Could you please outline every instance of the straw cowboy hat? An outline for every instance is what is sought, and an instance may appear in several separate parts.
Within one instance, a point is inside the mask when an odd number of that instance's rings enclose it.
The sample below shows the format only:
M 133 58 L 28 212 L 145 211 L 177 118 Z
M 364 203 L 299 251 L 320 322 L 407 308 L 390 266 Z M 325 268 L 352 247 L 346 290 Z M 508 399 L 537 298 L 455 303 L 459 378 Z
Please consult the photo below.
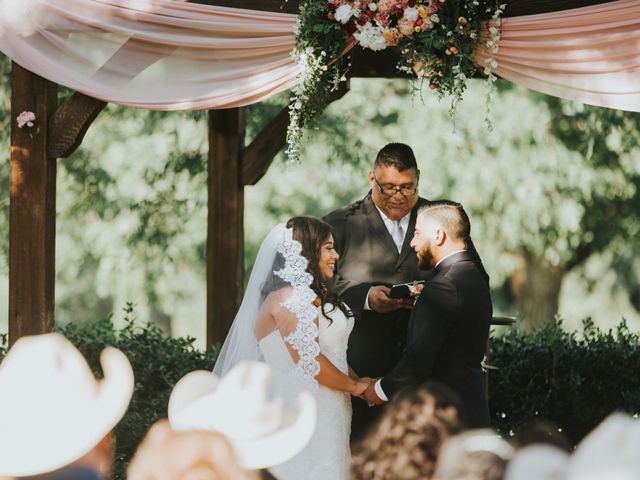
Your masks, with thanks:
M 179 381 L 172 392 L 169 403 L 169 420 L 173 430 L 213 430 L 224 434 L 232 443 L 240 465 L 247 469 L 267 468 L 287 461 L 303 449 L 313 434 L 316 422 L 316 409 L 314 397 L 307 392 L 275 398 L 272 392 L 271 369 L 267 364 L 259 362 L 241 362 L 233 368 L 221 379 L 208 371 L 195 371 L 188 374 Z
M 132 368 L 126 356 L 116 348 L 108 347 L 101 353 L 100 360 L 105 379 L 97 381 L 81 353 L 65 338 L 59 333 L 22 337 L 16 342 L 0 365 L 0 476 L 15 477 L 35 475 L 53 471 L 72 463 L 92 450 L 114 427 L 123 416 L 133 393 L 134 381 Z

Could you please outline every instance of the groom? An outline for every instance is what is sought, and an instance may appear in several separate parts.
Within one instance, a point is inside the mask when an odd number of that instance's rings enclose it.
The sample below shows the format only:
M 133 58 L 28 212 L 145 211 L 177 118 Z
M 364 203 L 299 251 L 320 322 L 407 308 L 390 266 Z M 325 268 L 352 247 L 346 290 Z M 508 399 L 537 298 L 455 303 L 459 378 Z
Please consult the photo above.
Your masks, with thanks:
M 444 200 L 431 203 L 419 211 L 411 246 L 417 254 L 420 268 L 431 271 L 411 313 L 409 321 L 406 347 L 403 356 L 391 372 L 370 385 L 364 395 L 370 405 L 380 405 L 405 387 L 417 385 L 429 380 L 435 380 L 448 386 L 459 395 L 462 405 L 461 417 L 469 428 L 489 427 L 490 423 L 488 407 L 484 389 L 481 362 L 484 357 L 492 314 L 492 305 L 489 288 L 486 281 L 467 248 L 470 231 L 469 218 L 460 204 Z

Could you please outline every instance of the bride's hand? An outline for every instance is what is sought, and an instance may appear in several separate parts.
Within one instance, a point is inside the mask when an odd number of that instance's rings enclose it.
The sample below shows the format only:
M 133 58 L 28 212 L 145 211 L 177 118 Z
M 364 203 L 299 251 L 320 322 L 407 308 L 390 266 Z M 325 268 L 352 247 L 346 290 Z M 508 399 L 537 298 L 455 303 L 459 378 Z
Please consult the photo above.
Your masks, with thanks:
M 358 380 L 356 380 L 353 387 L 351 391 L 351 395 L 357 397 L 361 397 L 367 388 L 369 384 L 368 382 L 362 379 Z

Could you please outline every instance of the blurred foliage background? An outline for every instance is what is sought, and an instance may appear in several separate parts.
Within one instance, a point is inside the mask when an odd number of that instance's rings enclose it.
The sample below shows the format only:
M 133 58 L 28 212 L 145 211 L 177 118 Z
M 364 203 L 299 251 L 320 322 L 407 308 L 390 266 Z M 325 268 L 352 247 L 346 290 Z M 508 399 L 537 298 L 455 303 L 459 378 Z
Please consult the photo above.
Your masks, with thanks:
M 453 125 L 448 115 L 448 103 L 426 93 L 423 98 L 413 97 L 411 85 L 405 80 L 352 79 L 350 93 L 327 108 L 315 130 L 308 132 L 301 165 L 286 165 L 282 153 L 258 185 L 245 188 L 245 266 L 250 269 L 261 240 L 274 224 L 297 214 L 319 215 L 364 196 L 368 190 L 367 173 L 378 149 L 390 141 L 408 142 L 416 153 L 421 171 L 420 194 L 429 199 L 448 198 L 463 202 L 471 217 L 473 239 L 491 276 L 496 313 L 521 314 L 527 329 L 554 322 L 555 315 L 562 315 L 564 330 L 574 330 L 589 316 L 602 329 L 617 325 L 623 317 L 632 331 L 640 330 L 640 192 L 640 115 L 580 105 L 537 94 L 501 81 L 492 105 L 493 131 L 484 125 L 486 87 L 482 81 L 472 81 Z M 91 127 L 80 149 L 67 159 L 59 160 L 57 193 L 56 282 L 56 320 L 60 325 L 104 318 L 133 301 L 140 321 L 151 321 L 175 336 L 192 336 L 203 347 L 205 332 L 206 176 L 207 128 L 205 112 L 152 112 L 109 105 Z M 0 56 L 0 333 L 7 330 L 8 189 L 10 116 L 9 61 Z M 284 96 L 248 108 L 247 143 L 288 100 Z

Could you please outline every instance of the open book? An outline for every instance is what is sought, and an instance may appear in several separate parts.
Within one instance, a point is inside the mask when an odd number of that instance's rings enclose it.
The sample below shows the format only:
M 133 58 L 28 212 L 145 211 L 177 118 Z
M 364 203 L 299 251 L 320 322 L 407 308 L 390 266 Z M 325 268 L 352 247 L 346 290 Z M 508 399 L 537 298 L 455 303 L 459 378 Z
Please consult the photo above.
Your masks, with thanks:
M 392 285 L 391 289 L 388 294 L 389 297 L 394 298 L 410 297 L 415 295 L 416 291 L 415 289 L 417 285 L 424 284 L 424 280 L 420 281 L 416 281 L 405 283 Z

